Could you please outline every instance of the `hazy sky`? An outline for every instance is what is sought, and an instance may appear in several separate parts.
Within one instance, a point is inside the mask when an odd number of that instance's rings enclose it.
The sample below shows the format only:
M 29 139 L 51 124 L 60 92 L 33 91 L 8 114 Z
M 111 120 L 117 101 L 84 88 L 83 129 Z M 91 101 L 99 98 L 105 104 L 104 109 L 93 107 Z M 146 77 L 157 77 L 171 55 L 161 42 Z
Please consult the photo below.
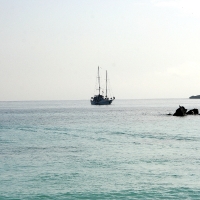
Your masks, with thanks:
M 104 70 L 108 70 L 111 86 L 116 99 L 169 98 L 187 98 L 192 95 L 200 94 L 200 0 L 195 0 L 0 0 L 0 101 L 15 100 L 54 100 L 89 99 L 93 97 L 98 65 Z

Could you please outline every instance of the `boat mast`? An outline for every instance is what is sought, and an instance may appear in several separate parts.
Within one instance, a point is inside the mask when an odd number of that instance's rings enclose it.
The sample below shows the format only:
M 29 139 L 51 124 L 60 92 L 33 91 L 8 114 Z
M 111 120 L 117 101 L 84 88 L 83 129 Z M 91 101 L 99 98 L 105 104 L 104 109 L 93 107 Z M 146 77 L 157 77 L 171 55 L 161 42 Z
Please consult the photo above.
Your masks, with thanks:
M 106 71 L 106 99 L 107 97 L 107 69 Z
M 98 77 L 99 89 L 99 96 L 100 94 L 100 82 L 99 69 L 99 65 L 98 67 Z

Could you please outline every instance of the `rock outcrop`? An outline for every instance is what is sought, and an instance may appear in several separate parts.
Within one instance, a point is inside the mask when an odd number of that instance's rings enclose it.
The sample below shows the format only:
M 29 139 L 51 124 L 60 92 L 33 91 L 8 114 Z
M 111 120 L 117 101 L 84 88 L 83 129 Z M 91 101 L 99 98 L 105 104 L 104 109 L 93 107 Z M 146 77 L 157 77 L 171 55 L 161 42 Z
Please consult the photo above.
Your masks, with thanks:
M 187 111 L 187 109 L 186 109 L 182 106 L 179 105 L 179 107 L 173 115 L 174 116 L 185 116 Z
M 193 108 L 195 109 L 190 110 L 185 114 L 189 115 L 198 115 L 199 113 L 198 109 L 197 109 Z
M 199 113 L 198 109 L 195 108 L 191 110 L 187 111 L 187 109 L 185 109 L 185 107 L 179 105 L 179 107 L 173 115 L 174 116 L 179 116 L 194 115 L 199 115 Z

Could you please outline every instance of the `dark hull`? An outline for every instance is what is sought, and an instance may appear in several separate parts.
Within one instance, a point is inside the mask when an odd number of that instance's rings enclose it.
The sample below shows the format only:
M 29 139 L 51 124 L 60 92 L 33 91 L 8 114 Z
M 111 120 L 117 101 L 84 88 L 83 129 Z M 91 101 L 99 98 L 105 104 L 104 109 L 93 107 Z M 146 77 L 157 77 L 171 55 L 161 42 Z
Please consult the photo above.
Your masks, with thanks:
M 91 105 L 110 105 L 111 104 L 113 100 L 105 100 L 97 101 L 91 100 Z

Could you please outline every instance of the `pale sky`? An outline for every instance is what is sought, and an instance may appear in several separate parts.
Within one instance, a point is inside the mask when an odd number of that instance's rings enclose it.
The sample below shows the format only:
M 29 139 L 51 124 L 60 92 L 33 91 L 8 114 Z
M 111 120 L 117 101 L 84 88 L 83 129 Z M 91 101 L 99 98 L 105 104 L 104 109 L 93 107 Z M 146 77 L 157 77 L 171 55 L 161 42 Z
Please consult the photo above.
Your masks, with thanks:
M 187 98 L 192 95 L 200 94 L 200 0 L 194 0 L 0 0 L 0 101 L 37 100 L 89 100 L 92 95 L 93 97 L 98 65 L 104 70 L 108 70 L 112 90 L 116 99 L 138 99 L 161 98 Z

